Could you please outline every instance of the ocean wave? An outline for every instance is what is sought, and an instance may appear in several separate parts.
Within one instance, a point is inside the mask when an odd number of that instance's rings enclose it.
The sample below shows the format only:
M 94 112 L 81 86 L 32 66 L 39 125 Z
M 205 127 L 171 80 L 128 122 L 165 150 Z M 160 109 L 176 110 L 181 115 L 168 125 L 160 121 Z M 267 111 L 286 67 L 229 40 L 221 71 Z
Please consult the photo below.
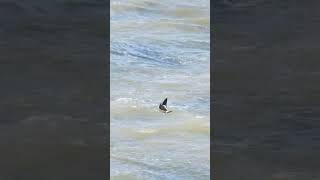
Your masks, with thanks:
M 202 7 L 198 5 L 199 6 L 195 6 L 192 4 L 179 4 L 175 1 L 176 6 L 172 6 L 173 1 L 169 3 L 164 2 L 152 1 L 148 0 L 148 1 L 144 0 L 132 1 L 128 0 L 130 1 L 115 1 L 111 3 L 111 12 L 114 17 L 118 14 L 122 14 L 121 15 L 125 14 L 136 13 L 136 15 L 140 15 L 142 16 L 146 14 L 144 13 L 149 13 L 149 15 L 160 15 L 165 17 L 180 18 L 190 18 L 205 16 L 209 16 L 209 9 L 205 6 Z
M 112 131 L 116 131 L 122 135 L 132 138 L 136 139 L 140 139 L 149 138 L 155 136 L 168 136 L 186 134 L 191 134 L 206 135 L 206 136 L 210 135 L 210 122 L 207 120 L 192 119 L 192 120 L 185 121 L 183 122 L 165 126 L 157 127 L 135 128 L 127 127 L 115 128 L 114 126 Z
M 111 50 L 111 54 L 123 56 L 128 56 L 126 57 L 131 58 L 133 62 L 144 64 L 158 65 L 165 66 L 163 65 L 171 66 L 175 66 L 180 65 L 180 61 L 172 56 L 161 51 L 157 51 L 158 48 L 154 47 L 153 49 L 149 46 L 142 44 L 143 43 L 138 44 L 120 43 L 112 42 Z M 137 58 L 136 59 L 132 59 L 133 58 Z
M 133 11 L 155 11 L 160 8 L 157 6 L 162 4 L 156 3 L 148 3 L 147 1 L 143 1 L 139 0 L 141 1 L 131 1 L 133 2 L 127 1 L 128 2 L 115 1 L 111 2 L 111 10 L 117 12 L 117 13 L 121 13 Z
M 210 18 L 200 17 L 199 18 L 179 19 L 179 20 L 167 18 L 165 19 L 161 19 L 145 21 L 134 21 L 134 20 L 121 23 L 111 23 L 114 29 L 119 31 L 128 32 L 137 31 L 137 29 L 145 29 L 145 33 L 148 34 L 153 34 L 157 33 L 159 37 L 165 33 L 169 34 L 174 32 L 189 33 L 209 32 L 210 28 L 209 30 L 210 24 L 209 25 Z

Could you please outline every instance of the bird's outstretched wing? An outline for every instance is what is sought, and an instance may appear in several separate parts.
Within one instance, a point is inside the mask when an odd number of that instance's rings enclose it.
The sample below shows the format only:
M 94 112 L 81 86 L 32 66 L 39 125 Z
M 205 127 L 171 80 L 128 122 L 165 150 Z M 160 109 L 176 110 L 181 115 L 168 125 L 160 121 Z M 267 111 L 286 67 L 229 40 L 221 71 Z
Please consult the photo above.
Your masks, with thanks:
M 167 97 L 162 103 L 161 105 L 167 106 Z

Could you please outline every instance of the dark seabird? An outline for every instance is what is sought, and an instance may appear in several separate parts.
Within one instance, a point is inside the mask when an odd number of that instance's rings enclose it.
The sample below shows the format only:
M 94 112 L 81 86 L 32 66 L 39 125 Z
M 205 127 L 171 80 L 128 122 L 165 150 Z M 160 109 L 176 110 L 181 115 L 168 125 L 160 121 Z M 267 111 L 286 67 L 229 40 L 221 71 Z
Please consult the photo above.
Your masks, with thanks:
M 168 111 L 167 108 L 167 98 L 159 105 L 159 109 L 164 113 L 169 113 L 173 111 Z

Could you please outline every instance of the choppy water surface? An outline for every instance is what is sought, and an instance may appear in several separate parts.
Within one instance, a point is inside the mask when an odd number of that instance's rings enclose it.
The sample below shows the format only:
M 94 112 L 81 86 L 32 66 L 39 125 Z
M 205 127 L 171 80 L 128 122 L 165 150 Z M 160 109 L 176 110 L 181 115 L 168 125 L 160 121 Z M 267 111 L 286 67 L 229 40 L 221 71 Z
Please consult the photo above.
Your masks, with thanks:
M 210 43 L 209 24 L 209 0 L 178 1 L 168 0 L 161 1 L 151 0 L 111 0 L 111 7 L 111 131 L 111 179 L 198 179 L 209 179 L 210 157 L 210 141 L 209 137 L 210 131 L 209 115 L 210 111 L 209 103 L 210 93 L 209 89 L 210 71 L 209 48 Z M 158 105 L 166 96 L 168 100 L 168 106 L 173 112 L 169 114 L 163 114 L 158 111 Z

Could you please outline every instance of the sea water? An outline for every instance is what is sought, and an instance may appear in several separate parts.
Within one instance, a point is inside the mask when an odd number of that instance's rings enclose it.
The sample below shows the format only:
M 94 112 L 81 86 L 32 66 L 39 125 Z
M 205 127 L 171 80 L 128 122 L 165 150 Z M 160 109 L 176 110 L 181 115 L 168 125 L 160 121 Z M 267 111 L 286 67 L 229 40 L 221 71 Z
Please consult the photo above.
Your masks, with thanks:
M 110 165 L 111 179 L 120 179 L 127 180 L 136 179 L 140 180 L 165 179 L 178 179 L 185 180 L 194 179 L 201 180 L 210 178 L 210 58 L 210 0 L 181 1 L 167 0 L 162 1 L 150 0 L 111 0 L 110 59 L 110 81 L 111 89 L 110 98 L 111 117 L 110 128 L 111 132 L 110 143 Z M 168 98 L 168 109 L 174 112 L 166 114 L 160 112 L 158 106 L 166 98 Z

